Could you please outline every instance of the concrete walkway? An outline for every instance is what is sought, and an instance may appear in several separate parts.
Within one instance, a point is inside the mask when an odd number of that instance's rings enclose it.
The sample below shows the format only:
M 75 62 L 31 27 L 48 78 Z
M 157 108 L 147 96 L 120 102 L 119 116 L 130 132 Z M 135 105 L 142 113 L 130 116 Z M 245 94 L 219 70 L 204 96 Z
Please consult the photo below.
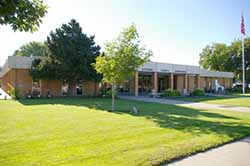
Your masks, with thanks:
M 167 166 L 250 166 L 250 137 L 243 139 L 242 140 L 227 144 L 218 148 L 212 149 L 208 151 L 196 154 L 192 156 L 164 165 Z
M 132 96 L 119 96 L 123 99 L 129 99 L 142 101 L 149 102 L 153 102 L 166 104 L 170 104 L 180 106 L 195 108 L 202 109 L 211 109 L 222 110 L 226 110 L 242 112 L 249 112 L 250 114 L 250 108 L 248 107 L 230 106 L 215 104 L 206 103 L 194 102 L 184 101 L 168 99 L 154 98 L 146 97 L 142 96 L 138 97 Z

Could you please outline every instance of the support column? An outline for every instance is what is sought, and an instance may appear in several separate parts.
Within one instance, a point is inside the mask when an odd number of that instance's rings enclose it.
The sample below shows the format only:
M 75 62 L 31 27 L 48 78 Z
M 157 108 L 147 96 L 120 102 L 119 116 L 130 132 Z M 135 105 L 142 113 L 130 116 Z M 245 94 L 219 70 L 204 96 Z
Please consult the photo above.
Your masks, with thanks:
M 208 81 L 207 77 L 204 77 L 205 85 L 205 90 L 209 89 L 208 88 Z
M 135 86 L 135 96 L 138 96 L 138 86 L 139 78 L 138 74 L 139 76 L 138 71 L 136 71 L 135 74 L 135 82 L 134 80 Z
M 153 74 L 153 87 L 155 92 L 158 93 L 158 74 L 159 73 L 155 72 Z
M 188 91 L 188 75 L 186 74 L 184 74 L 184 93 L 187 93 Z
M 200 89 L 200 75 L 196 75 L 196 88 Z
M 169 78 L 170 84 L 170 89 L 173 90 L 174 88 L 174 74 L 172 73 L 170 73 L 170 80 Z
M 222 79 L 222 87 L 223 85 L 226 90 L 226 82 L 224 76 Z

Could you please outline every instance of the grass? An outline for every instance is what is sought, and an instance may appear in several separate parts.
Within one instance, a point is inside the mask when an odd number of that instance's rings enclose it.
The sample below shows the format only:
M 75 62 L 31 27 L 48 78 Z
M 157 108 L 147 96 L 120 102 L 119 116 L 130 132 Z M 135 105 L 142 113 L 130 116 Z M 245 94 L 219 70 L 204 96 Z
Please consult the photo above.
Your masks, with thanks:
M 239 93 L 237 94 L 232 94 L 233 96 L 237 96 L 250 97 L 250 93 L 244 93 L 246 94 Z
M 117 112 L 108 112 L 111 103 L 109 99 L 36 99 L 38 100 L 4 101 L 0 101 L 0 166 L 41 165 L 58 165 L 62 166 L 67 165 L 82 165 L 87 166 L 100 165 L 104 166 L 117 165 L 124 165 L 128 166 L 143 165 L 147 166 L 159 163 L 207 149 L 245 136 L 250 135 L 250 114 L 237 112 L 209 110 L 200 110 L 169 105 L 125 100 L 117 100 Z M 133 115 L 128 112 L 134 104 L 140 109 L 140 115 Z
M 246 107 L 250 107 L 250 97 L 234 96 L 202 96 L 200 97 L 183 97 L 176 99 L 178 100 L 189 101 L 198 102 L 202 102 L 214 104 L 219 104 L 231 106 L 237 106 Z

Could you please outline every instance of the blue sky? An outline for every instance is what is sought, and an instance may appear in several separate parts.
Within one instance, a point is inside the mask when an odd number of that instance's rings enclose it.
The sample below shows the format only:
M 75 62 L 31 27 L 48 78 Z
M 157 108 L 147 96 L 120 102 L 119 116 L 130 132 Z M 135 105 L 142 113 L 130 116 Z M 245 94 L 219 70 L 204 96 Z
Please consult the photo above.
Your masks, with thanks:
M 199 54 L 204 46 L 216 42 L 228 43 L 240 37 L 240 16 L 242 9 L 244 12 L 246 33 L 249 37 L 250 29 L 250 0 L 153 0 L 125 0 L 121 1 L 113 0 L 76 0 L 72 1 L 68 0 L 45 0 L 44 2 L 50 6 L 47 14 L 43 19 L 43 23 L 37 32 L 33 33 L 17 32 L 13 32 L 9 26 L 0 26 L 0 42 L 1 48 L 0 65 L 3 65 L 8 55 L 10 55 L 23 44 L 32 41 L 44 41 L 51 30 L 53 30 L 58 27 L 63 23 L 67 23 L 71 18 L 75 18 L 81 24 L 83 31 L 89 35 L 95 35 L 97 44 L 102 46 L 105 41 L 109 41 L 115 38 L 124 27 L 128 26 L 132 23 L 136 23 L 141 39 L 141 43 L 154 52 L 154 57 L 150 58 L 155 61 L 172 63 L 198 65 Z

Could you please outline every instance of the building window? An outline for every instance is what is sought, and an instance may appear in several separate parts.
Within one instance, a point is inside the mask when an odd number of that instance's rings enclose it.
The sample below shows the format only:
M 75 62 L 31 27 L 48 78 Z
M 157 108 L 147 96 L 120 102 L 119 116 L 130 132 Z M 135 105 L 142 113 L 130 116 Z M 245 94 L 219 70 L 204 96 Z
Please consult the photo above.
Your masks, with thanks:
M 83 80 L 79 80 L 81 79 L 77 80 L 76 87 L 76 94 L 79 95 L 83 95 Z
M 41 80 L 34 79 L 32 82 L 32 92 L 33 96 L 38 97 L 42 96 L 41 95 Z
M 69 85 L 67 81 L 63 80 L 62 83 L 61 91 L 63 96 L 67 96 L 68 94 L 69 89 Z

